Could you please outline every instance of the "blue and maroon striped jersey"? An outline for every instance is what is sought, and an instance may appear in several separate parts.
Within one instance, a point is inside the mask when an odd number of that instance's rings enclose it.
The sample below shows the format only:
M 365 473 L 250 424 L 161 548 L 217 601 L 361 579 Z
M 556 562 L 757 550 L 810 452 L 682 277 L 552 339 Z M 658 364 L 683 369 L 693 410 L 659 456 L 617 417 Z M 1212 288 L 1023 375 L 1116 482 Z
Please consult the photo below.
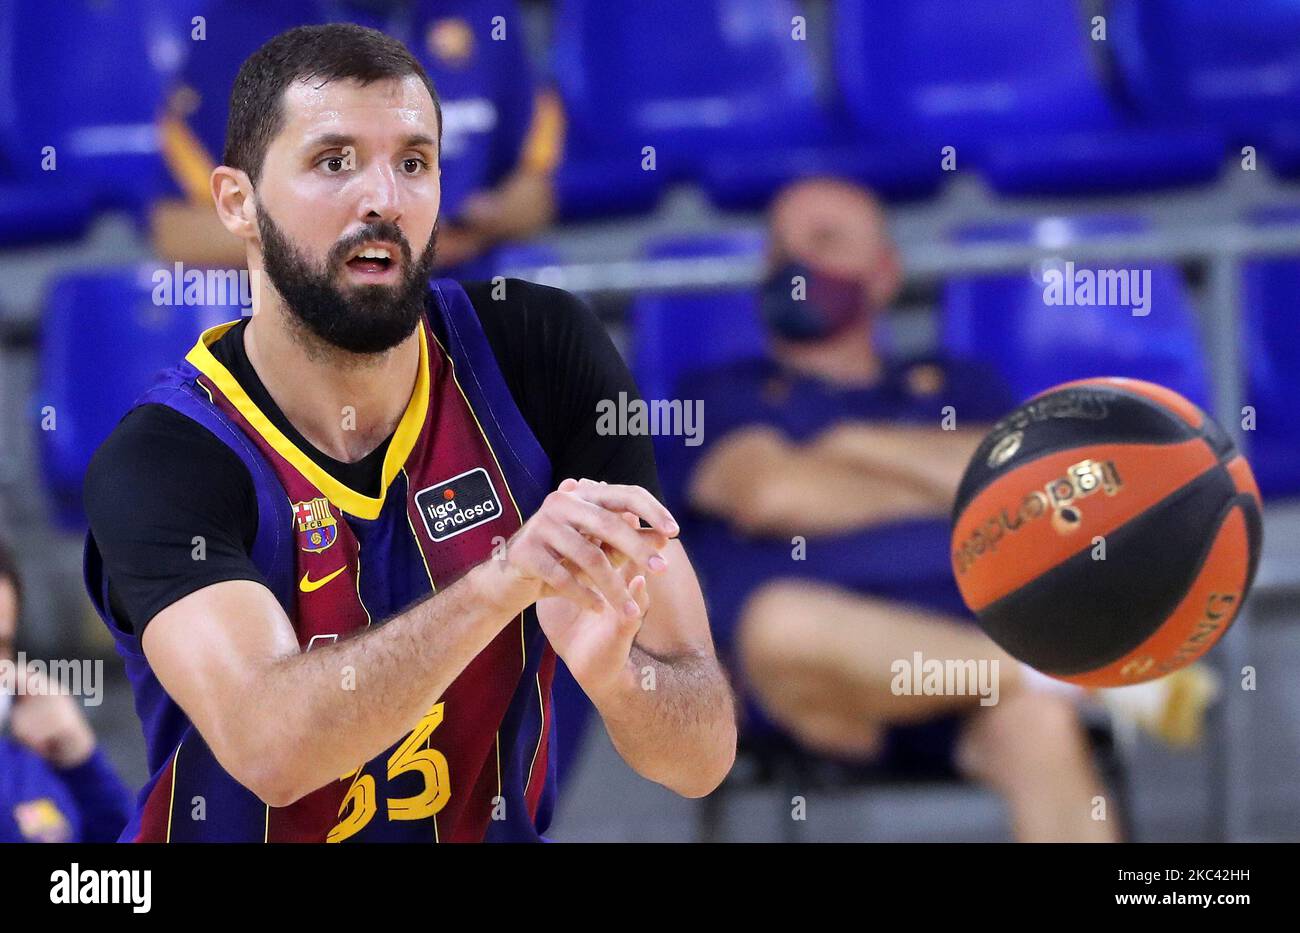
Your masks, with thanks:
M 331 476 L 290 441 L 258 408 L 209 348 L 235 321 L 206 331 L 183 362 L 167 372 L 135 404 L 164 404 L 204 425 L 240 457 L 253 478 L 260 519 L 251 557 L 289 617 L 304 651 L 378 624 L 452 581 L 486 558 L 536 510 L 550 489 L 551 464 L 513 400 L 467 294 L 452 280 L 433 281 L 419 331 L 421 360 L 415 391 L 388 447 L 378 497 L 365 496 Z M 92 537 L 87 539 L 86 584 L 125 661 L 145 733 L 151 775 L 122 839 L 138 841 L 536 841 L 550 822 L 554 790 L 551 685 L 556 659 L 530 607 L 476 657 L 404 739 L 369 762 L 283 809 L 266 805 L 222 768 L 197 730 L 156 679 L 135 635 L 116 625 L 109 607 L 107 577 Z

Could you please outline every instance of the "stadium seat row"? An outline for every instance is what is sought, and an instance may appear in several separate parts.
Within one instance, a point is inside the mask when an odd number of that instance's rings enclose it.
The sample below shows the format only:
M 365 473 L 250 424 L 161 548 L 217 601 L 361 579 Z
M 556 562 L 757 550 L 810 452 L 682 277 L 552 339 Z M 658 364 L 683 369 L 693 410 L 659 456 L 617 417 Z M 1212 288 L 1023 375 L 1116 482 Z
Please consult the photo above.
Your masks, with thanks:
M 1206 182 L 1220 172 L 1226 154 L 1253 145 L 1260 162 L 1285 175 L 1300 175 L 1300 7 L 1292 0 L 1225 3 L 1220 0 L 1112 0 L 1100 5 L 1074 0 L 835 0 L 826 22 L 811 20 L 798 0 L 658 0 L 654 4 L 557 0 L 548 70 L 569 113 L 567 155 L 558 179 L 562 213 L 571 218 L 650 209 L 667 183 L 695 181 L 723 208 L 757 208 L 787 180 L 815 172 L 853 177 L 889 197 L 925 196 L 941 185 L 946 168 L 978 172 L 1002 194 L 1078 194 L 1139 190 Z M 0 4 L 0 246 L 79 233 L 97 208 L 124 207 L 143 215 L 161 173 L 154 119 L 190 39 L 190 18 L 204 9 L 204 0 L 71 0 L 60 4 Z M 415 0 L 415 15 L 432 22 L 446 6 L 435 0 Z M 288 14 L 297 3 L 308 22 L 318 0 L 277 0 Z
M 91 455 L 156 371 L 181 359 L 203 328 L 240 315 L 241 299 L 228 278 L 175 280 L 171 270 L 154 265 L 77 272 L 61 277 L 53 287 L 43 316 L 38 388 L 32 399 L 45 475 L 58 521 L 71 528 L 83 522 L 79 489 Z M 1042 283 L 1023 273 L 954 276 L 946 282 L 942 293 L 940 339 L 944 352 L 993 362 L 1020 398 L 1066 380 L 1099 375 L 1122 375 L 1164 383 L 1206 407 L 1210 382 L 1197 319 L 1185 282 L 1173 263 L 1141 263 L 1151 276 L 1140 302 L 1148 313 L 1134 315 L 1130 305 L 1047 307 Z M 1300 293 L 1300 256 L 1249 260 L 1243 271 L 1248 403 L 1255 407 L 1258 422 L 1248 441 L 1256 476 L 1265 495 L 1300 495 L 1300 422 L 1289 415 L 1294 398 L 1300 397 L 1300 374 L 1292 364 L 1300 352 L 1300 319 L 1293 312 L 1295 294 Z M 645 398 L 672 398 L 681 375 L 763 352 L 766 343 L 752 291 L 737 289 L 694 293 L 641 293 L 630 306 L 632 368 Z M 753 259 L 761 255 L 762 239 L 752 233 L 661 241 L 647 250 L 647 258 L 735 257 Z M 1031 235 L 1030 224 L 1004 224 L 965 231 L 961 239 L 1023 241 Z M 1098 220 L 1079 234 L 1096 235 L 1105 229 L 1134 233 L 1141 221 L 1115 216 Z M 115 359 L 115 378 L 107 383 L 83 363 L 90 353 Z

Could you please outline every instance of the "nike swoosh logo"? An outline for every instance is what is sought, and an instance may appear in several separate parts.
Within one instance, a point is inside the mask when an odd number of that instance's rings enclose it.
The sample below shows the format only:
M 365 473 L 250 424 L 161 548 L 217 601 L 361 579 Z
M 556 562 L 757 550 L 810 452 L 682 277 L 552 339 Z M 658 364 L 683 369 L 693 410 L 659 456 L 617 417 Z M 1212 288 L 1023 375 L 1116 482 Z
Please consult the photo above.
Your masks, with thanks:
M 310 593 L 324 586 L 344 571 L 345 567 L 341 567 L 319 580 L 313 581 L 310 578 L 310 573 L 305 573 L 299 584 L 300 590 L 305 593 Z

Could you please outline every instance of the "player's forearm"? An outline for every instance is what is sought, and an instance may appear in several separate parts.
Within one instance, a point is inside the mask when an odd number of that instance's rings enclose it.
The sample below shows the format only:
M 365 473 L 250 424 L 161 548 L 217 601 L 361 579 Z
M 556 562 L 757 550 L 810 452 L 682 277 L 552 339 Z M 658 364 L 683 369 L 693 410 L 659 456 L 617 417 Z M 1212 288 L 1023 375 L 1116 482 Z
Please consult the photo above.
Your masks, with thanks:
M 258 773 L 256 791 L 274 806 L 284 806 L 374 758 L 414 728 L 458 675 L 528 603 L 512 604 L 508 592 L 493 586 L 500 562 L 488 560 L 450 586 L 376 628 L 332 645 L 284 658 L 270 669 L 266 689 L 257 705 L 266 719 L 261 743 L 264 762 Z
M 619 687 L 605 696 L 592 697 L 620 756 L 638 773 L 686 797 L 702 797 L 713 791 L 727 775 L 735 759 L 737 733 L 734 695 L 716 658 L 700 653 L 660 659 L 634 645 L 627 677 Z

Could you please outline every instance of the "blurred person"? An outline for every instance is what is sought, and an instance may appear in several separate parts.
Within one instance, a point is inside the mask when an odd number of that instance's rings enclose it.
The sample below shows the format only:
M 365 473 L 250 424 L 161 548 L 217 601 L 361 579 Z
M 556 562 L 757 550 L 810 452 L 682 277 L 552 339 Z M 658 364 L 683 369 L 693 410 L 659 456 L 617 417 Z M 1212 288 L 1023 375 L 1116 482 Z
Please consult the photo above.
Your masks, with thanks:
M 125 661 L 145 731 L 150 777 L 124 841 L 537 841 L 551 820 L 555 779 L 553 674 L 560 658 L 595 706 L 623 759 L 639 774 L 688 797 L 716 788 L 735 758 L 735 717 L 731 692 L 714 653 L 702 596 L 661 495 L 649 438 L 597 433 L 597 402 L 637 388 L 596 316 L 566 292 L 525 282 L 430 282 L 440 204 L 438 95 L 419 63 L 399 42 L 373 29 L 337 24 L 290 29 L 262 46 L 238 69 L 223 164 L 212 171 L 211 192 L 224 227 L 241 241 L 255 282 L 253 315 L 206 331 L 181 365 L 162 375 L 95 454 L 85 482 L 88 590 Z
M 9 670 L 0 681 L 0 842 L 108 842 L 115 841 L 130 816 L 130 795 L 113 768 L 76 701 L 36 671 L 17 671 L 16 638 L 22 600 L 21 578 L 11 552 L 0 541 L 0 665 Z
M 526 54 L 523 18 L 513 2 L 490 3 L 479 0 L 311 0 L 272 4 L 249 0 L 217 0 L 204 9 L 205 38 L 191 41 L 179 83 L 170 95 L 161 123 L 167 194 L 155 207 L 152 217 L 154 249 L 161 258 L 200 265 L 243 267 L 245 245 L 222 226 L 213 207 L 208 178 L 221 159 L 229 106 L 228 96 L 238 65 L 267 39 L 295 25 L 346 20 L 385 31 L 413 49 L 440 92 L 445 126 L 441 156 L 444 184 L 437 268 L 457 278 L 490 278 L 490 251 L 502 241 L 526 238 L 549 225 L 554 215 L 553 173 L 562 147 L 564 116 L 556 93 L 536 86 Z
M 874 334 L 901 285 L 901 265 L 881 208 L 866 190 L 841 180 L 811 179 L 790 186 L 776 197 L 770 212 L 767 273 L 760 304 L 771 341 L 771 358 L 747 360 L 683 379 L 679 397 L 704 400 L 705 443 L 665 463 L 665 476 L 690 514 L 692 550 L 709 595 L 716 636 L 749 697 L 755 733 L 786 733 L 806 748 L 842 761 L 870 762 L 901 777 L 959 775 L 988 785 L 1007 801 L 1016 838 L 1025 841 L 1115 841 L 1117 822 L 1093 819 L 1094 797 L 1103 792 L 1070 691 L 1012 659 L 981 632 L 959 598 L 950 566 L 949 510 L 966 463 L 990 425 L 1015 404 L 996 372 L 975 362 L 937 357 L 902 363 L 882 357 Z M 983 706 L 980 695 L 918 695 L 908 687 L 917 652 L 922 660 L 976 660 L 998 664 L 996 703 Z M 955 430 L 943 430 L 944 412 L 955 416 Z

